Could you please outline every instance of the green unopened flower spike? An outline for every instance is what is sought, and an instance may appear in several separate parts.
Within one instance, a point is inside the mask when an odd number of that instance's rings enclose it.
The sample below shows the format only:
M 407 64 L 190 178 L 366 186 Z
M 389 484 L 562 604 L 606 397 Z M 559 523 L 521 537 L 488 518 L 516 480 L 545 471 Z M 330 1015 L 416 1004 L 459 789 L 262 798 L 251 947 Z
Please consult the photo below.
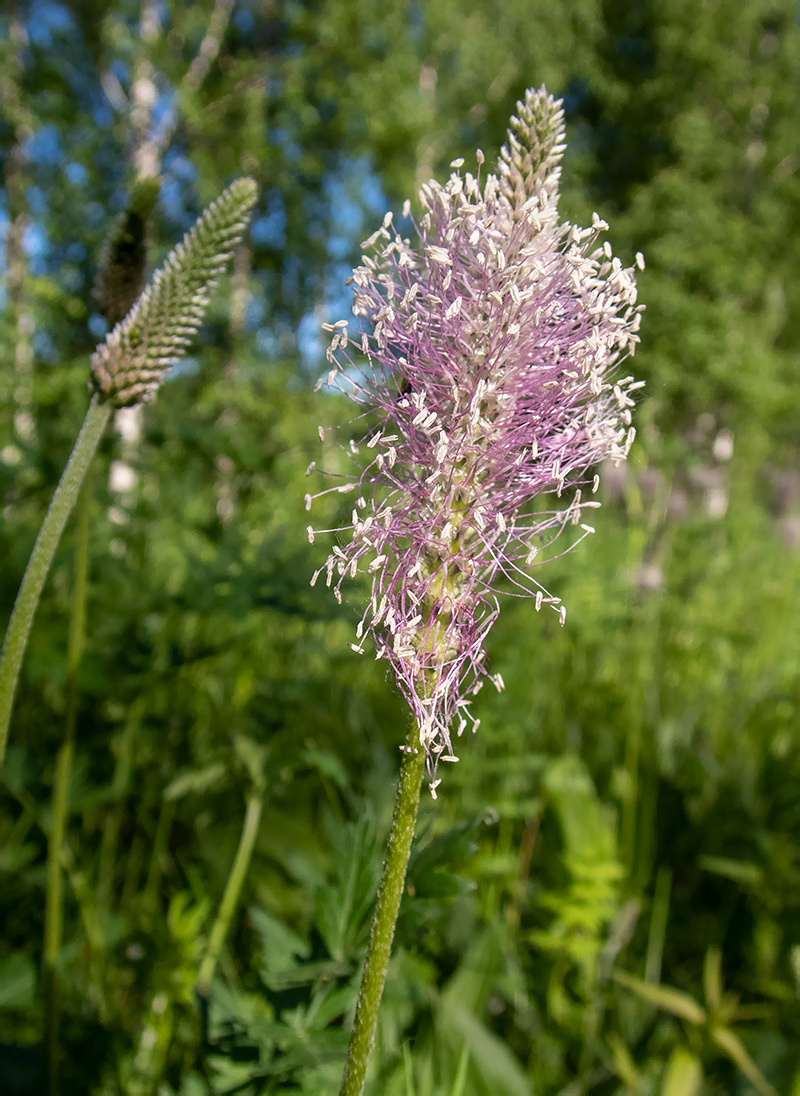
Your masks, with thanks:
M 144 288 L 147 260 L 149 222 L 159 194 L 160 178 L 150 177 L 138 182 L 134 188 L 124 211 L 114 220 L 101 253 L 93 293 L 102 315 L 112 327 L 127 315 Z
M 185 354 L 201 323 L 210 299 L 211 291 L 242 237 L 257 196 L 257 188 L 253 179 L 243 178 L 235 182 L 206 210 L 192 229 L 170 255 L 124 320 L 118 323 L 92 357 L 91 367 L 96 387 L 102 399 L 117 407 L 131 406 L 150 398 L 163 381 L 169 368 Z
M 0 766 L 4 758 L 11 712 L 19 673 L 35 611 L 59 541 L 113 408 L 135 405 L 151 397 L 163 381 L 170 367 L 185 354 L 201 323 L 210 299 L 211 291 L 243 235 L 258 194 L 253 179 L 238 179 L 206 210 L 136 302 L 127 316 L 118 323 L 92 357 L 91 365 L 95 391 L 78 438 L 57 487 L 34 546 L 7 629 L 0 660 Z

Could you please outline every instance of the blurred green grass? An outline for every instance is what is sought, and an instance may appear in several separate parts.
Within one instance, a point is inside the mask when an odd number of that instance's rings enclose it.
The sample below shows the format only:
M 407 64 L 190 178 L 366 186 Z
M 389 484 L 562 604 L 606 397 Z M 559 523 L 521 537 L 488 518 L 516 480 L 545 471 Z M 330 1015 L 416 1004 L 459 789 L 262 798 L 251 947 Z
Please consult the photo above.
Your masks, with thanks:
M 602 469 L 597 533 L 539 573 L 568 606 L 567 626 L 529 602 L 507 599 L 488 648 L 507 689 L 477 698 L 481 729 L 459 743 L 460 764 L 448 767 L 439 801 L 425 801 L 387 990 L 372 1092 L 448 1093 L 468 1049 L 464 1093 L 669 1091 L 668 1078 L 703 1066 L 705 1092 L 750 1092 L 749 1083 L 712 1036 L 712 1021 L 693 1024 L 649 1004 L 612 976 L 617 969 L 703 1000 L 703 966 L 718 948 L 724 985 L 742 1001 L 744 1020 L 727 1024 L 777 1092 L 790 1092 L 797 1070 L 798 755 L 797 751 L 799 559 L 764 502 L 764 474 L 739 435 L 730 461 L 713 457 L 714 430 L 687 444 L 687 465 L 711 469 L 728 502 L 723 515 L 698 476 L 649 464 L 658 442 L 639 442 L 627 470 Z M 289 371 L 252 364 L 234 385 L 204 372 L 169 385 L 153 409 L 138 461 L 142 487 L 121 526 L 111 521 L 103 490 L 94 501 L 88 648 L 82 669 L 78 752 L 71 797 L 64 1009 L 65 1081 L 99 1093 L 148 1083 L 148 1068 L 179 1092 L 203 1092 L 198 1056 L 218 1093 L 256 1077 L 263 1091 L 334 1092 L 390 809 L 398 743 L 407 716 L 381 666 L 347 648 L 358 613 L 358 593 L 343 607 L 307 581 L 322 551 L 302 536 L 304 471 L 315 450 L 319 402 L 291 391 Z M 3 773 L 3 947 L 0 1001 L 10 1041 L 36 1045 L 41 1021 L 36 988 L 50 784 L 64 705 L 63 664 L 71 547 L 68 535 L 35 631 L 9 759 Z M 245 900 L 213 988 L 205 1037 L 193 992 L 203 939 L 233 859 L 250 779 L 232 744 L 235 735 L 265 744 L 268 792 Z M 220 475 L 231 475 L 237 520 L 218 519 Z M 141 1056 L 142 1030 L 156 1032 L 164 1058 Z M 102 1032 L 94 1077 L 78 1056 Z M 33 536 L 32 507 L 15 518 L 14 537 Z M 217 453 L 228 453 L 235 471 L 220 468 Z M 188 393 L 193 414 L 178 413 Z

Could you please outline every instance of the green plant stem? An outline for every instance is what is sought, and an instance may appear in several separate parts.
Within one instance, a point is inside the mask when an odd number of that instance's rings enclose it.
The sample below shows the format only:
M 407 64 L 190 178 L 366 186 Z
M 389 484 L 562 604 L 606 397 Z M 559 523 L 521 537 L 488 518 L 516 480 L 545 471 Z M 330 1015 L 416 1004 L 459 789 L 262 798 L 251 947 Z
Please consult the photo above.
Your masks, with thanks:
M 120 912 L 129 910 L 139 891 L 140 878 L 146 854 L 146 839 L 141 830 L 137 828 L 126 855 L 125 860 L 125 873 L 117 908 Z M 137 811 L 139 818 L 146 818 L 149 813 L 151 804 L 143 799 L 142 805 Z
M 425 752 L 420 743 L 419 728 L 415 723 L 409 734 L 401 768 L 392 823 L 356 1010 L 340 1092 L 340 1096 L 362 1096 L 367 1067 L 374 1040 L 379 1008 L 384 986 L 415 828 L 425 763 Z
M 52 818 L 48 846 L 48 868 L 45 906 L 44 963 L 46 1044 L 48 1056 L 50 1096 L 57 1096 L 59 1085 L 58 1073 L 59 1055 L 58 1043 L 59 1009 L 58 963 L 63 933 L 63 889 L 62 864 L 65 836 L 69 810 L 69 789 L 74 748 L 78 698 L 77 677 L 84 647 L 88 582 L 89 522 L 91 496 L 89 476 L 82 490 L 75 553 L 74 583 L 69 631 L 66 686 L 67 696 L 65 737 L 57 756 L 52 799 Z
M 4 758 L 11 712 L 21 665 L 39 598 L 64 527 L 78 496 L 82 484 L 111 412 L 110 404 L 102 402 L 94 395 L 79 435 L 52 499 L 29 560 L 7 629 L 0 666 L 0 766 Z
M 248 800 L 243 826 L 237 851 L 227 882 L 217 917 L 213 925 L 205 955 L 201 964 L 195 988 L 199 994 L 206 996 L 213 978 L 220 952 L 228 932 L 232 918 L 238 903 L 253 851 L 260 823 L 263 805 L 264 791 L 262 787 L 251 794 Z
M 144 908 L 148 913 L 157 911 L 159 907 L 159 887 L 162 875 L 163 867 L 168 855 L 168 842 L 175 811 L 175 803 L 171 800 L 162 799 L 151 856 L 144 887 L 142 894 L 142 900 Z
M 115 803 L 114 808 L 105 822 L 101 841 L 96 891 L 98 906 L 110 907 L 117 848 L 125 806 L 125 800 L 130 788 L 134 739 L 141 722 L 144 705 L 141 695 L 130 706 L 124 728 L 116 738 L 116 763 L 110 790 Z
M 61 863 L 79 906 L 89 947 L 99 956 L 105 951 L 105 942 L 93 890 L 88 884 L 84 871 L 76 869 L 75 860 L 66 837 L 63 844 Z M 50 823 L 42 818 L 35 800 L 21 789 L 12 787 L 6 783 L 5 788 L 16 800 L 22 808 L 24 813 L 41 831 L 49 841 Z

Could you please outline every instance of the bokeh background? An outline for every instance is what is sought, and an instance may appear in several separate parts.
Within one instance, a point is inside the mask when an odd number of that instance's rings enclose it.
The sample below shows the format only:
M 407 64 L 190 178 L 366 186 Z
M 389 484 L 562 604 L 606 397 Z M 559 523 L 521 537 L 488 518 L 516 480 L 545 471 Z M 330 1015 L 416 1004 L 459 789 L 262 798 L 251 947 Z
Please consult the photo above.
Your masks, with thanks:
M 308 579 L 327 551 L 305 539 L 305 467 L 319 455 L 318 424 L 348 421 L 344 404 L 311 388 L 324 364 L 320 323 L 348 316 L 347 277 L 362 238 L 454 157 L 496 156 L 516 101 L 531 84 L 563 96 L 568 125 L 561 212 L 583 224 L 598 210 L 624 263 L 644 252 L 642 342 L 630 368 L 647 382 L 637 413 L 638 437 L 626 468 L 603 469 L 597 534 L 540 576 L 568 605 L 567 627 L 510 598 L 488 645 L 507 690 L 478 697 L 481 728 L 445 775 L 435 804 L 425 795 L 368 1092 L 387 1096 L 800 1095 L 800 247 L 800 10 L 795 0 L 197 0 L 41 0 L 4 6 L 0 21 L 0 226 L 3 241 L 0 301 L 0 598 L 6 619 L 45 508 L 87 406 L 88 355 L 107 329 L 91 293 L 103 240 L 143 173 L 164 178 L 151 223 L 151 269 L 231 179 L 247 172 L 262 188 L 250 235 L 218 292 L 196 351 L 142 413 L 121 414 L 104 442 L 80 510 L 90 535 L 86 646 L 77 673 L 66 673 L 78 519 L 67 529 L 34 626 L 0 783 L 0 1091 L 46 1093 L 53 1053 L 62 1095 L 336 1093 L 407 718 L 382 665 L 349 650 L 361 594 L 341 606 Z M 71 709 L 77 730 L 64 865 L 63 941 L 56 963 L 60 1020 L 57 1050 L 45 1045 L 44 912 L 54 764 Z M 243 893 L 207 1000 L 193 989 L 252 796 L 264 812 Z

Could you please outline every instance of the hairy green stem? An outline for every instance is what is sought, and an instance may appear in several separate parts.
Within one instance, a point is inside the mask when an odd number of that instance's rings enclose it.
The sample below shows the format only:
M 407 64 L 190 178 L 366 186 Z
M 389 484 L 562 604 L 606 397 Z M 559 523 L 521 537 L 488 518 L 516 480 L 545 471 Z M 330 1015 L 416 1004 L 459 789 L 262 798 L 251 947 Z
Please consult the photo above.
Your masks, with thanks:
M 389 840 L 363 973 L 352 1033 L 339 1096 L 361 1096 L 364 1086 L 367 1067 L 374 1040 L 379 1008 L 384 986 L 415 828 L 425 763 L 425 752 L 420 743 L 419 728 L 415 723 L 409 734 L 401 768 Z
M 59 1089 L 59 1008 L 58 961 L 63 933 L 63 892 L 62 859 L 69 808 L 68 804 L 78 703 L 77 676 L 84 646 L 88 579 L 90 492 L 90 477 L 87 477 L 81 496 L 75 554 L 74 582 L 69 631 L 66 686 L 67 696 L 65 736 L 57 757 L 52 798 L 52 818 L 48 846 L 48 870 L 45 903 L 44 962 L 46 1042 L 49 1066 L 49 1096 L 57 1096 Z
M 201 964 L 196 984 L 196 990 L 203 996 L 207 995 L 216 967 L 220 952 L 228 932 L 233 915 L 237 906 L 252 855 L 260 823 L 264 797 L 264 788 L 257 788 L 249 798 L 239 844 L 216 920 L 213 925 L 205 955 Z
M 72 510 L 111 412 L 111 405 L 102 402 L 94 395 L 79 435 L 52 499 L 29 560 L 6 633 L 0 665 L 0 766 L 4 758 L 11 712 L 21 665 L 40 595 L 66 522 Z

